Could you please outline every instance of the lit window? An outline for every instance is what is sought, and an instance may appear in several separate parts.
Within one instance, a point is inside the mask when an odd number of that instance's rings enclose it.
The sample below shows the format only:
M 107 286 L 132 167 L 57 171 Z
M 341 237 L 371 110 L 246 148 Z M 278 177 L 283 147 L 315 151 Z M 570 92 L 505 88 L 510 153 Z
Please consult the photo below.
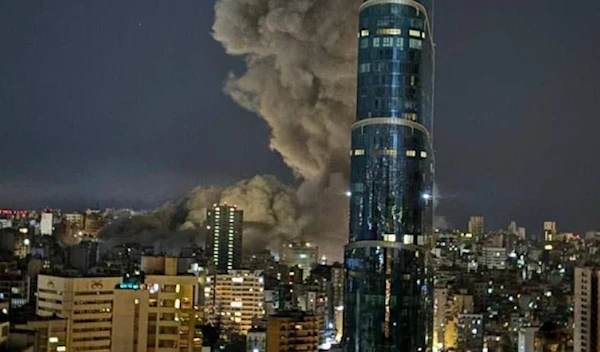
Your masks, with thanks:
M 380 47 L 380 38 L 373 38 L 373 47 Z
M 361 30 L 360 35 L 361 37 L 365 37 L 369 36 L 369 30 Z
M 424 40 L 426 38 L 426 34 L 427 33 L 423 32 L 422 31 L 421 36 Z
M 409 47 L 412 49 L 416 49 L 421 50 L 422 48 L 422 40 L 418 39 L 414 39 L 410 38 L 409 43 Z
M 383 149 L 381 150 L 374 150 L 371 152 L 375 155 L 390 156 L 395 156 L 397 155 L 397 151 L 393 149 Z
M 377 30 L 377 34 L 386 35 L 400 35 L 401 33 L 401 29 L 395 28 L 382 28 Z
M 49 343 L 58 343 L 59 341 L 58 337 L 50 337 L 48 340 Z
M 416 155 L 417 155 L 415 150 L 407 150 L 406 152 L 406 156 L 411 157 L 416 157 Z
M 419 38 L 421 37 L 421 31 L 417 30 L 415 30 L 411 29 L 410 31 L 409 29 L 409 36 Z
M 390 37 L 384 37 L 383 39 L 382 46 L 385 47 L 393 47 L 394 45 L 394 38 Z
M 395 46 L 402 49 L 404 48 L 404 38 L 395 38 Z
M 370 63 L 363 63 L 362 65 L 361 63 L 359 69 L 360 73 L 366 73 L 370 72 Z
M 57 347 L 56 351 L 59 352 L 66 352 L 66 346 L 57 346 Z
M 404 235 L 403 242 L 405 244 L 414 244 L 413 241 L 413 235 Z
M 383 240 L 386 242 L 396 242 L 396 235 L 394 234 L 384 234 L 383 236 Z
M 421 158 L 427 158 L 427 152 L 423 151 L 421 151 L 420 154 Z
M 365 150 L 363 149 L 358 149 L 354 151 L 354 155 L 357 156 L 365 155 Z
M 242 302 L 239 302 L 235 301 L 237 302 L 232 302 L 230 303 L 231 307 L 236 308 L 241 308 L 243 306 Z
M 403 113 L 403 118 L 408 120 L 415 121 L 417 120 L 417 114 L 415 113 Z

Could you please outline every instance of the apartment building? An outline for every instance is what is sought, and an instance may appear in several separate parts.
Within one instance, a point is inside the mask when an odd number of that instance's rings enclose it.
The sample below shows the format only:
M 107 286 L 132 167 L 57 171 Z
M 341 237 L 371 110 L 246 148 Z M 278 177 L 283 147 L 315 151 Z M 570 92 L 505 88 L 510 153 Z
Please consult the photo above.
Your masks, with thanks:
M 224 274 L 217 274 L 206 276 L 205 301 L 207 305 L 207 315 L 212 321 L 220 320 L 221 324 L 245 334 L 253 327 L 252 321 L 256 318 L 262 318 L 264 315 L 264 283 L 262 271 L 238 270 L 231 270 Z
M 37 315 L 49 317 L 55 314 L 68 320 L 68 326 L 65 344 L 67 351 L 120 352 L 158 352 L 188 352 L 201 350 L 201 341 L 195 334 L 196 314 L 192 303 L 197 279 L 192 275 L 177 275 L 177 258 L 152 257 L 151 260 L 142 261 L 142 269 L 148 269 L 151 275 L 141 275 L 139 280 L 125 280 L 120 277 L 67 277 L 44 275 L 39 275 L 38 282 Z

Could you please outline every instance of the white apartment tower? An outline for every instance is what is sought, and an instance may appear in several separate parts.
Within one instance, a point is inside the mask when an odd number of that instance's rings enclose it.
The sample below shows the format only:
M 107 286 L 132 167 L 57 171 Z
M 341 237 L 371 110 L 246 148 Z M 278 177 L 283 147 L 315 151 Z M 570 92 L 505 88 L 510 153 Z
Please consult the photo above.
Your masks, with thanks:
M 264 285 L 263 274 L 261 271 L 239 270 L 230 270 L 227 274 L 221 274 L 209 275 L 206 277 L 205 300 L 207 307 L 207 315 L 212 321 L 220 320 L 221 324 L 236 329 L 245 335 L 252 327 L 252 321 L 256 318 L 262 318 L 264 315 Z
M 599 269 L 584 267 L 586 268 L 575 268 L 574 283 L 574 313 L 573 352 L 593 352 L 600 351 L 600 344 L 597 337 L 600 336 L 600 325 L 598 321 L 600 314 L 598 307 L 600 296 L 598 293 L 598 280 L 600 273 Z

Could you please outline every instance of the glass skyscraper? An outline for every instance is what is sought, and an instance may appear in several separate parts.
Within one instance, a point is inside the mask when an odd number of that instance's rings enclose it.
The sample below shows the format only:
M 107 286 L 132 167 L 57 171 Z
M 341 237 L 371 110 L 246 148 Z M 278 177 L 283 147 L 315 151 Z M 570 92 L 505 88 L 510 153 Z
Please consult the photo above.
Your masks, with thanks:
M 434 155 L 432 145 L 434 61 L 434 49 L 432 35 L 431 6 L 424 0 L 367 0 L 360 6 L 360 21 L 358 31 L 358 81 L 356 121 L 352 127 L 350 225 L 349 243 L 346 248 L 345 261 L 347 272 L 347 283 L 344 307 L 344 333 L 343 344 L 345 352 L 430 351 L 432 342 L 432 274 L 429 264 L 429 251 L 432 231 Z

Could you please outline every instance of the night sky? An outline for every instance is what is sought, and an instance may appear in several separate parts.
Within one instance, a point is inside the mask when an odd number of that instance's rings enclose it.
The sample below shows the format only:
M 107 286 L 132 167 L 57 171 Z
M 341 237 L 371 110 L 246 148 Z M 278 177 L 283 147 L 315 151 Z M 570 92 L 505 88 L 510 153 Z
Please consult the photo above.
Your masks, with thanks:
M 214 2 L 209 0 L 47 1 L 0 1 L 0 145 L 3 157 L 0 173 L 0 207 L 38 208 L 48 206 L 64 208 L 122 206 L 153 207 L 169 200 L 176 200 L 197 184 L 225 184 L 260 173 L 272 173 L 289 183 L 294 179 L 284 162 L 268 148 L 268 128 L 262 120 L 239 107 L 222 92 L 222 84 L 229 71 L 243 72 L 243 58 L 228 57 L 210 34 Z M 469 215 L 483 214 L 490 228 L 506 227 L 512 219 L 534 233 L 540 232 L 542 220 L 556 220 L 560 231 L 600 229 L 600 170 L 595 147 L 600 120 L 596 104 L 600 99 L 596 86 L 600 80 L 600 2 L 589 0 L 574 2 L 559 0 L 500 1 L 442 0 L 436 6 L 437 78 L 435 134 L 437 181 L 442 197 L 438 211 L 453 227 L 464 228 Z

